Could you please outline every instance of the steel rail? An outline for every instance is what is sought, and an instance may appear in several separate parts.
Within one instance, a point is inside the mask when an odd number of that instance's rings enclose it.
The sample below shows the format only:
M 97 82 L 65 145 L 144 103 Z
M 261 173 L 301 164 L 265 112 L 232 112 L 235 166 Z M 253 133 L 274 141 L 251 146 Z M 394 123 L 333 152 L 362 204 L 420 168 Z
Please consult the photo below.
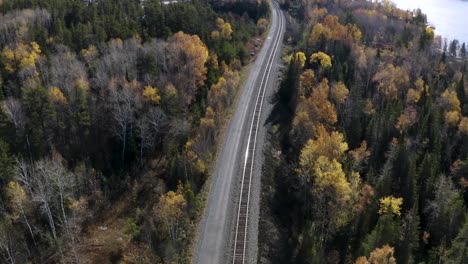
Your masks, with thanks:
M 266 67 L 263 73 L 252 116 L 249 132 L 241 181 L 241 192 L 240 192 L 238 209 L 234 242 L 233 264 L 244 264 L 246 251 L 247 238 L 251 183 L 254 165 L 254 157 L 258 131 L 267 83 L 269 79 L 274 60 L 276 56 L 279 45 L 282 41 L 281 37 L 284 26 L 284 19 L 280 9 L 275 2 L 273 2 L 274 10 L 278 15 L 280 24 L 273 43 L 273 49 L 268 58 Z M 246 179 L 246 174 L 248 168 L 249 172 L 248 179 Z

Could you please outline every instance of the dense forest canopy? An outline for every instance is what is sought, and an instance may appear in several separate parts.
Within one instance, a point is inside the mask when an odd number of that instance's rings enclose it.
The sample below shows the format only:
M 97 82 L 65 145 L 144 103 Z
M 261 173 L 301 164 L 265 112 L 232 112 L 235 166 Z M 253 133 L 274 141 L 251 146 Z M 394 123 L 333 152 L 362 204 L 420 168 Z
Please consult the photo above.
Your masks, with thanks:
M 260 236 L 268 237 L 263 255 L 272 263 L 467 263 L 468 145 L 467 57 L 465 45 L 455 40 L 444 43 L 426 23 L 426 17 L 419 9 L 411 12 L 400 10 L 390 1 L 307 0 L 303 1 L 284 1 L 283 6 L 291 16 L 287 36 L 289 46 L 284 59 L 289 65 L 280 88 L 276 109 L 271 117 L 273 121 L 271 151 L 267 151 L 264 182 L 266 193 L 264 203 L 274 215 L 272 221 L 264 220 Z M 270 184 L 276 188 L 271 192 Z
M 131 263 L 184 263 L 190 260 L 195 229 L 204 205 L 204 191 L 220 130 L 234 100 L 242 75 L 241 70 L 251 59 L 251 53 L 268 26 L 268 5 L 267 1 L 213 2 L 199 0 L 163 5 L 160 0 L 0 0 L 0 263 L 92 263 L 121 261 Z M 272 116 L 271 151 L 266 152 L 266 167 L 263 179 L 266 192 L 262 205 L 272 222 L 260 229 L 260 259 L 276 263 L 468 263 L 468 216 L 468 142 L 467 57 L 465 44 L 435 36 L 421 10 L 401 11 L 390 1 L 342 0 L 285 0 L 280 4 L 289 14 L 284 61 L 287 65 Z
M 218 131 L 240 83 L 240 69 L 250 61 L 250 52 L 255 49 L 254 40 L 263 34 L 268 24 L 269 6 L 265 1 L 217 4 L 199 0 L 164 5 L 158 0 L 139 1 L 135 0 L 7 0 L 0 3 L 0 263 L 91 263 L 124 261 L 128 263 L 162 263 L 189 262 L 194 232 L 203 204 L 203 187 L 215 149 Z

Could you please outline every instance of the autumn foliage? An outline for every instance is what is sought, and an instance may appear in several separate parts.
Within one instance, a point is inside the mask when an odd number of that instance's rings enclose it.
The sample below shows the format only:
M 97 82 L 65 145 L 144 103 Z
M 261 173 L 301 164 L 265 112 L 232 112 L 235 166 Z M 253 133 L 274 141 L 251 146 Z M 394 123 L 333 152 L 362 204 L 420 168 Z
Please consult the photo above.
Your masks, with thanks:
M 164 5 L 158 1 L 110 0 L 88 1 L 45 0 L 41 1 L 0 1 L 0 246 L 0 263 L 99 263 L 120 261 L 127 263 L 185 263 L 190 257 L 196 226 L 204 206 L 202 191 L 208 178 L 219 139 L 220 130 L 227 120 L 241 80 L 240 71 L 251 59 L 249 47 L 268 27 L 268 4 L 264 1 L 233 5 L 226 3 L 223 8 L 198 1 L 181 2 Z
M 316 263 L 462 263 L 466 262 L 466 233 L 466 198 L 462 198 L 468 184 L 465 176 L 468 166 L 468 136 L 467 66 L 466 45 L 456 40 L 445 40 L 427 25 L 427 16 L 420 10 L 401 10 L 391 1 L 346 1 L 308 0 L 298 5 L 288 0 L 288 11 L 292 18 L 287 38 L 288 67 L 285 71 L 277 98 L 275 112 L 269 117 L 273 120 L 271 145 L 266 155 L 269 164 L 264 169 L 273 176 L 264 178 L 268 185 L 263 201 L 274 216 L 263 214 L 265 227 L 260 236 L 272 238 L 258 248 L 280 248 L 281 253 L 269 258 L 270 252 L 263 250 L 263 256 L 273 262 Z M 297 54 L 301 52 L 309 59 L 303 66 Z M 289 239 L 287 245 L 283 244 L 285 236 Z

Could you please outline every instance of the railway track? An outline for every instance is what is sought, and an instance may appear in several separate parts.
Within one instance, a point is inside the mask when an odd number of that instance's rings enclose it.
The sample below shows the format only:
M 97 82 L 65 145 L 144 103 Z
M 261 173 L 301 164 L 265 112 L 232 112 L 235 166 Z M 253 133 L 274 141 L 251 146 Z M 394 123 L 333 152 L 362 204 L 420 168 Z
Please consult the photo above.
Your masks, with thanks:
M 248 240 L 248 231 L 249 209 L 251 184 L 254 168 L 254 162 L 257 136 L 264 99 L 271 70 L 279 47 L 282 41 L 282 32 L 284 29 L 284 18 L 277 3 L 273 1 L 274 11 L 278 14 L 279 20 L 279 28 L 273 40 L 274 42 L 272 51 L 269 55 L 267 61 L 267 65 L 264 70 L 253 111 L 252 116 L 243 166 L 241 181 L 241 187 L 239 199 L 235 232 L 233 253 L 232 264 L 244 264 L 246 260 L 246 251 Z

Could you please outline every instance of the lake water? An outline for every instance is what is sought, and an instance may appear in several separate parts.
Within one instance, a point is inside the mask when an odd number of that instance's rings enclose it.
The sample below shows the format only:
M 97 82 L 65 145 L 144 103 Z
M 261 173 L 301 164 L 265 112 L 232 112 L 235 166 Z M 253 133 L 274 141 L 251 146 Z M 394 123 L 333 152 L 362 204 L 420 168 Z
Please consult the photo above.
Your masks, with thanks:
M 392 0 L 400 9 L 407 10 L 413 10 L 419 8 L 427 15 L 428 22 L 432 24 L 436 27 L 436 34 L 448 39 L 449 41 L 453 39 L 458 39 L 461 43 L 466 42 L 468 45 L 468 0 Z

